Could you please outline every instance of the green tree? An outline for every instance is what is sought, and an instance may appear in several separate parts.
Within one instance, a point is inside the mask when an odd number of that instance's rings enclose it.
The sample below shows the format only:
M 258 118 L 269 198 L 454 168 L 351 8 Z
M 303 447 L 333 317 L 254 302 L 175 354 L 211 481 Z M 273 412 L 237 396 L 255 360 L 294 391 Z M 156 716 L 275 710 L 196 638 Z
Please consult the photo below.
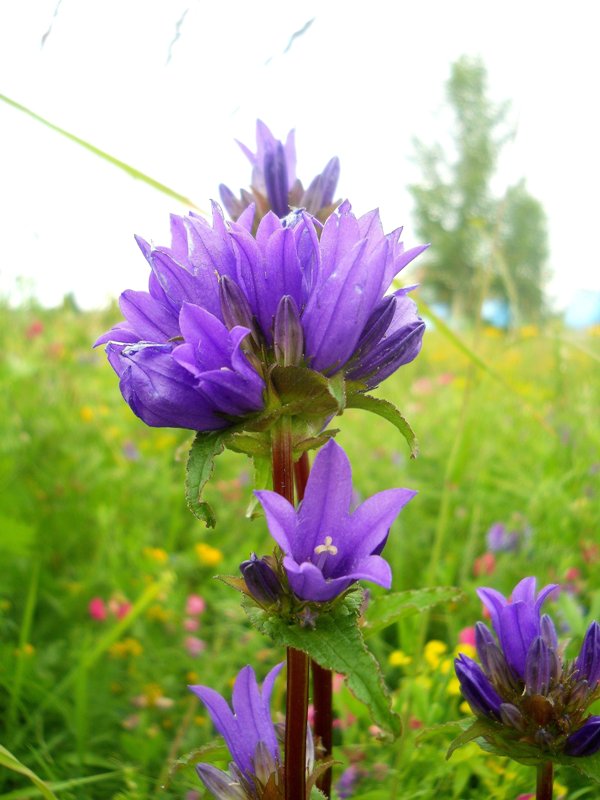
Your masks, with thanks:
M 423 176 L 420 183 L 411 186 L 419 237 L 432 243 L 423 272 L 423 290 L 431 299 L 448 304 L 453 318 L 475 319 L 485 297 L 508 301 L 514 319 L 537 319 L 543 312 L 545 267 L 547 248 L 545 217 L 542 206 L 526 192 L 524 181 L 510 188 L 502 198 L 495 197 L 491 187 L 500 152 L 512 135 L 507 120 L 509 104 L 496 105 L 488 99 L 486 70 L 480 60 L 463 57 L 452 66 L 451 75 L 446 87 L 447 99 L 454 116 L 450 147 L 416 141 L 417 160 Z

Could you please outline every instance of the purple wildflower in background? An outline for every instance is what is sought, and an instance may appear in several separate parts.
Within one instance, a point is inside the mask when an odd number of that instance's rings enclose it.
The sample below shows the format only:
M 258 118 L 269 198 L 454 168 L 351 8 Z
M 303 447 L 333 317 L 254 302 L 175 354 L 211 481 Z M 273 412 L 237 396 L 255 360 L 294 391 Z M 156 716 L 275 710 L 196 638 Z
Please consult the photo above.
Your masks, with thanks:
M 255 203 L 259 220 L 271 209 L 278 217 L 285 217 L 292 208 L 303 208 L 310 214 L 324 220 L 337 204 L 333 199 L 339 176 L 340 166 L 338 157 L 331 158 L 320 174 L 315 177 L 306 190 L 296 176 L 296 157 L 294 131 L 290 131 L 284 143 L 276 139 L 268 128 L 262 121 L 258 120 L 256 128 L 257 149 L 255 154 L 243 143 L 237 142 L 252 165 L 251 191 L 242 190 L 239 200 L 228 187 L 221 185 L 219 189 L 223 204 L 232 219 L 237 220 L 248 206 Z
M 234 684 L 232 701 L 233 711 L 221 695 L 209 687 L 198 685 L 189 687 L 204 704 L 219 734 L 224 738 L 233 760 L 226 773 L 210 764 L 200 763 L 196 768 L 199 776 L 206 787 L 218 800 L 256 800 L 262 796 L 265 785 L 281 782 L 279 772 L 281 764 L 277 734 L 270 714 L 270 699 L 275 679 L 284 665 L 280 664 L 269 672 L 260 691 L 253 668 L 247 665 L 239 673 Z
M 264 409 L 267 372 L 273 364 L 304 366 L 331 377 L 343 370 L 345 378 L 357 382 L 361 391 L 372 388 L 418 355 L 425 326 L 405 288 L 386 296 L 394 277 L 425 248 L 421 246 L 406 251 L 400 239 L 401 228 L 385 236 L 376 210 L 357 219 L 346 201 L 322 226 L 306 212 L 297 212 L 281 220 L 270 211 L 251 234 L 253 210 L 250 206 L 235 223 L 226 223 L 218 206 L 214 204 L 212 224 L 192 212 L 188 217 L 172 216 L 172 246 L 152 246 L 138 237 L 138 243 L 150 266 L 149 292 L 125 290 L 119 301 L 125 319 L 99 338 L 95 344 L 107 344 L 108 359 L 120 379 L 121 393 L 136 415 L 150 426 L 178 427 L 201 431 L 223 429 L 239 418 Z
M 589 706 L 600 697 L 600 626 L 594 621 L 588 629 L 578 658 L 572 661 L 562 659 L 554 624 L 548 615 L 541 615 L 541 605 L 558 587 L 550 584 L 536 594 L 536 579 L 528 576 L 516 586 L 510 600 L 492 588 L 480 588 L 477 593 L 490 614 L 496 637 L 482 621 L 476 624 L 476 648 L 481 666 L 462 653 L 454 664 L 463 694 L 475 714 L 502 724 L 500 736 L 506 741 L 510 754 L 510 742 L 526 743 L 546 753 L 564 753 L 571 756 L 590 755 L 600 750 L 600 717 L 585 715 Z
M 390 489 L 376 494 L 366 500 L 353 512 L 349 511 L 352 498 L 352 476 L 350 463 L 342 448 L 331 440 L 317 454 L 308 481 L 304 497 L 298 509 L 277 493 L 265 490 L 255 492 L 263 507 L 270 532 L 284 553 L 283 564 L 292 590 L 300 599 L 319 602 L 330 601 L 342 593 L 355 581 L 364 579 L 388 588 L 391 584 L 391 570 L 389 564 L 379 555 L 385 544 L 391 525 L 401 510 L 417 493 L 408 489 Z
M 521 514 L 513 514 L 511 521 L 508 525 L 502 522 L 497 522 L 492 525 L 487 533 L 487 542 L 489 550 L 493 552 L 511 552 L 519 550 L 521 546 L 527 544 L 531 538 L 532 534 L 531 526 L 526 521 Z

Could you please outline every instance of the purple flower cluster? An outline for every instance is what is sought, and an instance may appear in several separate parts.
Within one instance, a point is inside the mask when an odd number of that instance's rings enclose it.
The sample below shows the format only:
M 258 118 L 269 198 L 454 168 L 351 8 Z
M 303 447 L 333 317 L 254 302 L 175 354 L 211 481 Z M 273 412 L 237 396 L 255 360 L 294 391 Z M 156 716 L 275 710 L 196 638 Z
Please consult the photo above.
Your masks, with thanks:
M 332 211 L 335 205 L 333 199 L 339 177 L 340 169 L 339 159 L 335 157 L 330 160 L 321 173 L 314 178 L 306 190 L 296 176 L 296 159 L 294 130 L 288 134 L 285 144 L 275 138 L 269 129 L 262 121 L 258 120 L 256 128 L 257 149 L 255 154 L 244 144 L 237 142 L 252 165 L 251 191 L 242 190 L 239 200 L 229 188 L 223 185 L 219 187 L 222 202 L 231 218 L 237 220 L 251 203 L 256 205 L 257 215 L 261 218 L 271 209 L 278 217 L 285 217 L 292 208 L 303 208 L 310 214 L 323 219 Z
M 151 269 L 148 292 L 124 291 L 119 302 L 125 319 L 99 338 L 96 344 L 107 344 L 108 359 L 120 379 L 121 393 L 136 415 L 150 426 L 180 427 L 203 431 L 227 427 L 233 420 L 261 411 L 265 405 L 266 374 L 273 363 L 305 366 L 330 377 L 342 371 L 346 379 L 358 382 L 363 389 L 372 389 L 402 365 L 414 359 L 420 350 L 424 325 L 405 289 L 386 295 L 394 278 L 424 247 L 405 250 L 400 238 L 401 229 L 385 236 L 377 210 L 356 218 L 347 202 L 322 225 L 305 211 L 293 213 L 282 220 L 269 211 L 252 234 L 254 209 L 250 205 L 234 223 L 226 223 L 218 206 L 213 205 L 212 225 L 193 212 L 186 217 L 172 216 L 172 246 L 152 246 L 140 238 L 138 243 Z
M 461 654 L 454 665 L 464 695 L 475 714 L 502 724 L 504 739 L 529 744 L 545 752 L 564 753 L 571 756 L 588 756 L 600 750 L 600 716 L 586 716 L 587 709 L 600 695 L 600 627 L 595 621 L 588 628 L 579 657 L 572 661 L 563 659 L 558 644 L 556 630 L 550 616 L 541 614 L 542 603 L 558 586 L 549 584 L 536 594 L 536 579 L 528 576 L 514 588 L 510 601 L 495 589 L 480 588 L 477 593 L 490 614 L 496 636 L 480 621 L 476 626 L 476 648 L 481 665 Z

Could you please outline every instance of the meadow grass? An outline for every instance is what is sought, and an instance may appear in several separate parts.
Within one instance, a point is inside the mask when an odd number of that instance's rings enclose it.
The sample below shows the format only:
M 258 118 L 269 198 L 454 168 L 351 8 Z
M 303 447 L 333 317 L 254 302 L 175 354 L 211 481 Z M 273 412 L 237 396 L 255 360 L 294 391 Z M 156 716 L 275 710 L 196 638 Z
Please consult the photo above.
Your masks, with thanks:
M 91 343 L 116 317 L 115 311 L 82 314 L 67 303 L 57 310 L 2 308 L 0 393 L 0 746 L 0 799 L 54 796 L 68 800 L 182 798 L 191 790 L 203 794 L 193 770 L 195 751 L 215 740 L 209 719 L 185 685 L 203 682 L 228 695 L 232 679 L 243 664 L 254 663 L 261 677 L 284 655 L 249 628 L 235 592 L 212 576 L 233 573 L 253 549 L 262 554 L 272 549 L 263 519 L 246 519 L 252 484 L 251 462 L 230 452 L 219 457 L 207 496 L 217 512 L 217 528 L 207 531 L 184 505 L 183 476 L 191 432 L 148 428 L 133 416 L 118 392 L 116 375 Z M 509 335 L 492 330 L 461 334 L 462 340 L 485 366 L 484 370 L 439 331 L 428 330 L 420 357 L 387 382 L 381 394 L 397 403 L 418 434 L 422 453 L 413 461 L 402 438 L 383 420 L 352 409 L 339 422 L 339 440 L 352 459 L 356 489 L 362 497 L 396 485 L 420 490 L 392 530 L 385 554 L 393 566 L 395 591 L 434 585 L 457 585 L 464 593 L 463 601 L 407 618 L 370 639 L 405 724 L 405 737 L 393 744 L 380 741 L 365 708 L 341 685 L 335 693 L 337 773 L 355 763 L 359 777 L 354 796 L 369 800 L 424 798 L 513 798 L 532 789 L 532 770 L 487 754 L 472 745 L 443 760 L 453 732 L 440 726 L 466 715 L 451 665 L 462 631 L 482 616 L 474 587 L 489 584 L 507 593 L 526 574 L 565 587 L 553 606 L 571 653 L 576 650 L 588 621 L 600 613 L 600 504 L 599 339 L 592 330 L 574 335 L 557 326 L 541 331 L 529 327 Z M 489 553 L 485 534 L 496 521 L 519 533 L 517 550 Z M 575 773 L 558 770 L 556 797 L 594 797 L 594 791 Z M 189 595 L 201 595 L 206 607 L 198 614 L 185 613 Z M 280 681 L 273 707 L 282 710 L 284 685 Z

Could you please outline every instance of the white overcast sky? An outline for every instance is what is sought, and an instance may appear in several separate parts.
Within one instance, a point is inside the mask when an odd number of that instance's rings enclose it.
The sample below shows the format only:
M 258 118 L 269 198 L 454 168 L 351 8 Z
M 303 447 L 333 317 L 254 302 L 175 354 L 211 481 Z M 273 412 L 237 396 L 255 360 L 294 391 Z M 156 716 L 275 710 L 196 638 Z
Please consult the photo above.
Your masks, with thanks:
M 341 195 L 348 196 L 359 213 L 379 205 L 387 229 L 405 224 L 407 245 L 416 243 L 407 184 L 419 176 L 411 160 L 413 136 L 431 141 L 444 135 L 444 86 L 452 62 L 464 54 L 482 56 L 488 69 L 490 93 L 494 100 L 510 99 L 517 136 L 506 150 L 499 181 L 501 185 L 526 177 L 528 190 L 543 202 L 549 219 L 553 295 L 558 308 L 566 305 L 577 289 L 600 289 L 597 246 L 600 121 L 598 87 L 600 61 L 598 5 L 591 0 L 565 2 L 459 0 L 377 1 L 280 0 L 209 2 L 202 0 L 51 0 L 0 0 L 0 93 L 156 178 L 205 208 L 222 181 L 235 190 L 249 182 L 250 168 L 232 139 L 254 144 L 254 121 L 260 116 L 280 138 L 295 126 L 300 176 L 306 183 L 335 153 L 342 159 Z M 31 290 L 49 305 L 71 290 L 84 307 L 100 306 L 126 288 L 146 288 L 147 267 L 133 240 L 133 232 L 166 244 L 169 211 L 185 212 L 175 201 L 136 181 L 0 101 L 0 293 L 17 299 Z M 292 35 L 314 17 L 311 27 L 284 52 Z

